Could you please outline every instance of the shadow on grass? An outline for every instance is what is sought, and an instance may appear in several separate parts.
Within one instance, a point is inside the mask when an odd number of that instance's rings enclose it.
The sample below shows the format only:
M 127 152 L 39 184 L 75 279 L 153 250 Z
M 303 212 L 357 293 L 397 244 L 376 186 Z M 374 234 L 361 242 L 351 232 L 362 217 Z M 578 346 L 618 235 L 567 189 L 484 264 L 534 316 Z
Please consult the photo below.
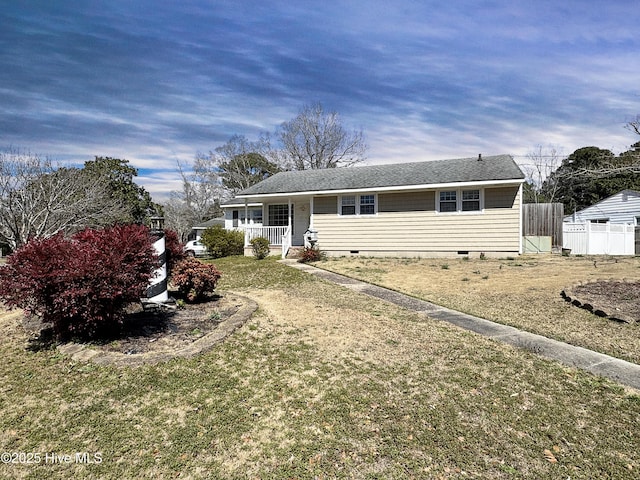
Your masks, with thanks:
M 25 318 L 23 323 L 24 327 L 31 335 L 27 343 L 26 350 L 33 352 L 52 350 L 57 346 L 68 342 L 104 346 L 114 342 L 125 341 L 130 344 L 132 349 L 129 353 L 136 353 L 136 344 L 149 342 L 162 336 L 176 334 L 180 327 L 177 317 L 182 316 L 180 322 L 184 325 L 184 316 L 191 309 L 195 310 L 220 299 L 219 295 L 213 294 L 196 303 L 186 303 L 176 291 L 171 293 L 172 302 L 165 305 L 141 304 L 132 304 L 127 308 L 127 312 L 121 323 L 111 324 L 100 329 L 89 336 L 76 336 L 72 335 L 61 338 L 56 336 L 52 324 L 43 324 L 38 317 Z M 210 323 L 218 323 L 215 319 L 209 318 Z

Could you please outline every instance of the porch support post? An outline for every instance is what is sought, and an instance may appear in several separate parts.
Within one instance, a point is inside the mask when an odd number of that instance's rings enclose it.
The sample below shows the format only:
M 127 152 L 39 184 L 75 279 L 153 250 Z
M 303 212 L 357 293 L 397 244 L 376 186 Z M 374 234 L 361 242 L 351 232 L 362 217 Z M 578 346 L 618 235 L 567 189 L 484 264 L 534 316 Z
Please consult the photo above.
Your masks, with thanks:
M 292 199 L 288 198 L 288 221 L 289 239 L 289 243 L 291 246 L 292 232 L 292 205 L 291 200 Z
M 314 215 L 313 216 L 314 208 L 314 197 L 312 196 L 311 195 L 309 205 L 310 203 L 309 212 L 309 229 L 313 229 L 313 225 Z
M 244 245 L 246 248 L 249 244 L 248 221 L 248 201 L 245 197 L 244 206 L 245 214 L 244 235 Z

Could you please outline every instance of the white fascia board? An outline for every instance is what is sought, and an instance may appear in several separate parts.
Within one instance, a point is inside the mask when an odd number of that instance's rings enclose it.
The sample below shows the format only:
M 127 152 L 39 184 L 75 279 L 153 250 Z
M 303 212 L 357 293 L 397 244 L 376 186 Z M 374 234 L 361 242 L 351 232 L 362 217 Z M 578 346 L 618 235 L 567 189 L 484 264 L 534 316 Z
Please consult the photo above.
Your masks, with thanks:
M 299 192 L 289 192 L 265 194 L 239 195 L 235 198 L 256 199 L 265 199 L 279 197 L 313 196 L 326 195 L 337 195 L 361 192 L 367 193 L 372 192 L 407 191 L 418 190 L 438 190 L 448 188 L 456 188 L 492 186 L 510 186 L 508 185 L 518 186 L 524 183 L 526 179 L 511 179 L 507 180 L 495 180 L 468 182 L 455 182 L 434 184 L 376 187 L 352 189 L 328 190 L 307 191 Z
M 224 208 L 238 208 L 242 207 L 243 208 L 245 207 L 245 203 L 234 203 L 232 204 L 224 204 L 219 207 Z M 255 202 L 253 203 L 247 203 L 247 207 L 258 207 L 262 206 L 262 203 Z

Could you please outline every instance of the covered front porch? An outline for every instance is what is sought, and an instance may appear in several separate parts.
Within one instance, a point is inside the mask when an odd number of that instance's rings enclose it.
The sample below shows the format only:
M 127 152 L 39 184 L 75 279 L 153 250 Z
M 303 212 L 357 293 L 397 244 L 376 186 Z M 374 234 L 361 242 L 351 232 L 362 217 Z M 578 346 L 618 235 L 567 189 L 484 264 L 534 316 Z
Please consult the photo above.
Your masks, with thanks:
M 263 199 L 260 207 L 261 215 L 250 215 L 248 203 L 238 209 L 238 213 L 231 213 L 232 218 L 236 220 L 234 227 L 244 232 L 245 255 L 251 255 L 251 240 L 258 237 L 268 238 L 272 254 L 280 254 L 284 259 L 292 247 L 304 247 L 304 235 L 312 225 L 312 209 L 313 201 L 312 197 L 297 197 L 293 198 L 287 197 L 271 197 Z M 254 210 L 258 207 L 253 202 Z

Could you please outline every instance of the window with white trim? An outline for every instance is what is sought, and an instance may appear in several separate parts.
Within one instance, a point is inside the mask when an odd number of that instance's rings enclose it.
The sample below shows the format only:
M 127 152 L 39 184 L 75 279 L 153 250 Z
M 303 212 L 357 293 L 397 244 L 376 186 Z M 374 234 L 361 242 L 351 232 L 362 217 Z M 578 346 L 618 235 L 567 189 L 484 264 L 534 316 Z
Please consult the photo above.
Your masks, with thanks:
M 365 195 L 345 195 L 340 197 L 340 215 L 346 216 L 349 215 L 376 215 L 376 194 L 367 194 Z
M 440 203 L 439 210 L 441 212 L 453 212 L 457 211 L 457 191 L 441 191 L 439 194 Z
M 356 196 L 341 196 L 341 215 L 356 215 Z
M 480 212 L 482 209 L 482 197 L 481 190 L 477 189 L 461 189 L 459 190 L 444 190 L 438 192 L 438 212 L 445 213 L 470 212 Z
M 360 212 L 359 210 L 360 215 L 371 215 L 375 214 L 375 195 L 361 195 L 359 205 L 360 203 Z
M 272 204 L 268 206 L 268 218 L 270 226 L 287 226 L 289 222 L 289 215 L 288 204 Z
M 480 190 L 462 190 L 462 211 L 480 211 Z

